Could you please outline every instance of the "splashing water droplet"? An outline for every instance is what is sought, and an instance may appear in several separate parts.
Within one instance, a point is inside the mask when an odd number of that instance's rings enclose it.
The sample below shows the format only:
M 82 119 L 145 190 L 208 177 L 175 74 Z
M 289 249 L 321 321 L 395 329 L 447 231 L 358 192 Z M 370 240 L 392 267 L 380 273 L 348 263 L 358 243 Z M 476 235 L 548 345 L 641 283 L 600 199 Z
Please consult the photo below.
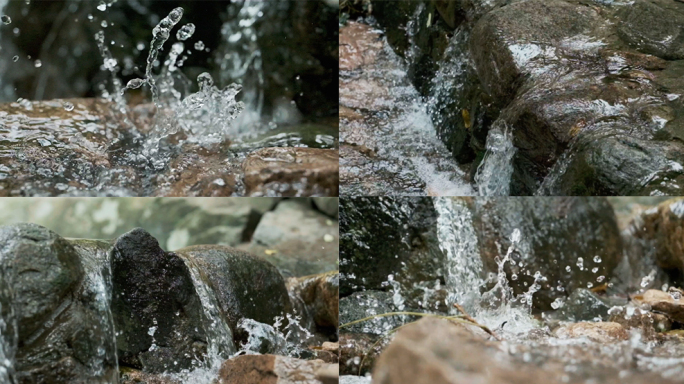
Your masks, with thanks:
M 108 24 L 106 20 L 103 20 L 101 23 L 101 27 L 103 28 L 107 28 Z
M 9 16 L 5 15 L 4 15 L 0 17 L 0 19 L 3 23 L 3 24 L 7 25 L 11 23 L 11 18 Z
M 196 28 L 194 24 L 190 23 L 185 25 L 177 32 L 176 36 L 178 40 L 183 41 L 184 41 L 191 37 L 194 33 Z
M 17 55 L 16 55 L 12 58 L 13 62 L 17 62 L 19 60 L 19 56 Z
M 145 82 L 145 80 L 138 78 L 130 80 L 127 84 L 126 87 L 126 88 L 131 89 L 136 89 L 141 87 Z
M 596 263 L 600 263 L 602 261 L 600 256 L 596 255 L 595 257 L 594 255 L 593 261 Z
M 200 90 L 207 90 L 214 85 L 214 83 L 213 79 L 209 73 L 205 72 L 198 76 L 197 80 Z
M 41 60 L 37 60 L 34 62 L 34 66 L 37 68 L 39 68 L 43 65 L 42 64 Z
M 107 6 L 104 1 L 101 1 L 99 5 L 97 7 L 98 10 L 101 11 L 105 11 L 107 8 Z
M 196 50 L 200 51 L 204 49 L 205 47 L 204 43 L 201 41 L 199 41 L 194 44 L 195 51 Z
M 68 102 L 64 102 L 63 104 L 63 108 L 67 111 L 73 111 L 74 109 L 74 105 L 72 103 Z

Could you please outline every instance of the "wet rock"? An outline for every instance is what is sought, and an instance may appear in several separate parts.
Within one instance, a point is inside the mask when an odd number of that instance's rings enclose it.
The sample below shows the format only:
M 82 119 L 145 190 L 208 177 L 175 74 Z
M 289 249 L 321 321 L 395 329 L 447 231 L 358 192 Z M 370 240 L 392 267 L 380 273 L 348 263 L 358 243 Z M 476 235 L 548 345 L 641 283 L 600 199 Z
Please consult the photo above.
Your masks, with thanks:
M 261 196 L 273 194 L 280 196 L 337 196 L 339 191 L 338 160 L 338 151 L 312 148 L 264 148 L 250 154 L 243 163 L 244 179 L 247 196 Z
M 651 289 L 642 294 L 635 297 L 635 301 L 648 305 L 654 311 L 662 313 L 672 320 L 680 323 L 684 323 L 684 299 L 682 296 L 681 292 L 674 292 L 670 293 Z
M 338 214 L 339 206 L 338 199 L 329 197 L 328 198 L 324 197 L 314 197 L 313 201 L 315 205 L 319 210 L 332 217 L 337 218 Z
M 8 374 L 19 384 L 40 382 L 63 383 L 84 383 L 101 380 L 111 380 L 117 375 L 113 341 L 114 334 L 107 308 L 103 271 L 104 262 L 97 264 L 99 258 L 106 255 L 107 244 L 74 245 L 55 233 L 35 224 L 18 224 L 0 227 L 0 243 L 4 244 L 0 252 L 0 313 L 3 325 L 3 348 L 10 348 L 2 353 L 9 361 L 2 365 L 15 371 Z
M 122 372 L 120 379 L 120 384 L 182 384 L 180 380 L 175 379 L 171 378 L 166 375 L 162 374 L 151 374 L 136 370 L 131 369 L 127 369 Z
M 339 324 L 339 274 L 336 270 L 327 273 L 288 280 L 288 289 L 294 297 L 297 297 L 299 302 L 305 306 L 306 310 L 313 318 L 315 324 L 319 327 L 337 329 Z
M 355 292 L 350 295 L 340 299 L 340 324 L 345 324 L 357 320 L 376 315 L 397 311 L 393 303 L 392 294 L 387 292 L 368 290 L 361 292 Z M 380 317 L 356 324 L 344 328 L 345 331 L 350 332 L 380 335 L 397 327 L 402 324 L 399 317 L 393 316 Z
M 587 338 L 593 341 L 601 343 L 610 343 L 629 339 L 629 334 L 624 327 L 620 324 L 612 322 L 581 322 L 562 327 L 556 331 L 556 335 L 561 339 L 578 338 Z
M 238 327 L 238 322 L 244 318 L 270 325 L 274 324 L 277 317 L 282 317 L 291 312 L 292 307 L 283 277 L 274 266 L 263 259 L 243 251 L 225 246 L 199 245 L 181 249 L 176 252 L 178 257 L 186 260 L 200 269 L 203 282 L 212 289 L 216 296 L 221 314 L 233 332 L 235 344 L 247 341 L 247 335 L 245 330 Z
M 650 340 L 655 340 L 658 333 L 664 332 L 670 330 L 673 322 L 664 315 L 628 306 L 623 307 L 615 307 L 611 309 L 609 321 L 620 324 L 626 329 L 636 329 L 640 331 L 645 339 Z
M 655 55 L 670 60 L 684 59 L 684 36 L 681 32 L 684 28 L 684 4 L 671 1 L 658 0 L 652 1 L 638 0 L 633 4 L 621 10 L 618 15 L 621 21 L 618 30 L 620 37 L 634 48 L 642 52 Z
M 329 367 L 329 365 L 320 360 L 314 360 L 310 361 L 297 359 L 289 357 L 272 355 L 243 355 L 227 361 L 223 363 L 218 375 L 218 384 L 284 384 L 292 382 L 304 384 L 320 384 L 323 382 L 317 378 L 317 373 L 320 369 Z
M 247 250 L 268 260 L 279 268 L 284 275 L 291 276 L 304 276 L 331 271 L 337 269 L 338 258 L 339 230 L 338 221 L 312 209 L 310 202 L 305 200 L 294 199 L 281 201 L 277 206 L 275 210 L 265 213 L 259 222 L 249 245 L 245 246 Z
M 315 359 L 322 360 L 327 363 L 333 364 L 337 364 L 339 361 L 339 344 L 336 342 L 324 342 L 321 347 L 315 346 L 309 347 L 309 350 L 314 353 Z
M 339 368 L 338 364 L 330 364 L 332 365 L 325 366 L 319 369 L 316 374 L 316 378 L 324 384 L 339 384 Z
M 629 236 L 633 239 L 632 244 L 635 248 L 633 251 L 635 255 L 634 262 L 638 263 L 640 258 L 651 262 L 650 268 L 655 264 L 668 275 L 676 281 L 684 279 L 684 245 L 681 240 L 684 235 L 681 224 L 684 220 L 684 200 L 674 199 L 663 202 L 657 207 L 645 211 L 639 216 L 634 219 L 629 229 Z
M 382 48 L 383 44 L 380 39 L 380 35 L 372 32 L 372 28 L 367 25 L 359 23 L 349 23 L 349 25 L 343 29 L 344 33 L 340 34 L 339 43 L 340 56 L 339 65 L 339 70 L 344 71 L 350 71 L 355 70 L 364 65 L 371 64 L 374 62 L 378 51 Z
M 116 239 L 112 253 L 112 277 L 113 291 L 111 307 L 117 333 L 117 355 L 121 363 L 151 373 L 159 373 L 190 368 L 195 360 L 199 360 L 206 351 L 207 335 L 203 325 L 202 303 L 195 290 L 190 272 L 182 258 L 173 253 L 162 251 L 156 239 L 139 227 Z
M 545 279 L 538 282 L 542 288 L 534 294 L 534 307 L 541 309 L 551 309 L 551 303 L 557 298 L 563 299 L 576 289 L 596 287 L 609 281 L 612 273 L 622 259 L 622 242 L 612 207 L 604 198 L 549 197 L 544 199 L 532 198 L 507 199 L 487 198 L 473 199 L 473 223 L 478 239 L 478 244 L 485 269 L 495 272 L 499 269 L 495 259 L 507 252 L 512 243 L 511 236 L 515 230 L 520 230 L 520 241 L 514 246 L 511 256 L 511 262 L 505 265 L 509 283 L 517 295 L 526 292 L 535 280 L 533 276 L 538 271 Z M 515 273 L 517 280 L 511 279 Z
M 347 296 L 354 292 L 370 289 L 377 290 L 390 290 L 390 279 L 400 283 L 408 289 L 416 289 L 422 295 L 421 284 L 433 284 L 437 279 L 444 280 L 441 270 L 445 257 L 439 247 L 436 230 L 437 215 L 431 198 L 408 197 L 381 198 L 353 198 L 340 200 L 340 250 L 341 296 Z M 410 298 L 419 293 L 401 292 L 406 297 Z
M 582 288 L 577 288 L 572 292 L 559 310 L 557 314 L 563 320 L 575 321 L 606 320 L 609 318 L 609 311 L 613 306 L 626 304 L 626 300 L 606 298 L 600 296 L 590 290 Z
M 341 332 L 340 337 L 340 374 L 347 375 L 363 375 L 370 373 L 377 359 L 390 342 L 391 338 L 386 338 L 379 342 L 379 336 L 360 333 L 353 333 Z

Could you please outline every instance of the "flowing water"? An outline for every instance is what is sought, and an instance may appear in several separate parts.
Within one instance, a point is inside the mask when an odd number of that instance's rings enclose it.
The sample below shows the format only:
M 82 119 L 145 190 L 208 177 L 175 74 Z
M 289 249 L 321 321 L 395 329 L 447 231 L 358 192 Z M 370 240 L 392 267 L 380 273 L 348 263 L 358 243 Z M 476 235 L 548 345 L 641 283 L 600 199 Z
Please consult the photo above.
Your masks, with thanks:
M 340 105 L 361 111 L 366 118 L 362 121 L 342 122 L 341 142 L 355 148 L 366 147 L 372 152 L 365 161 L 357 162 L 351 155 L 348 160 L 343 158 L 340 163 L 343 177 L 342 195 L 472 195 L 473 191 L 469 183 L 465 181 L 465 174 L 438 137 L 428 112 L 426 103 L 408 79 L 405 65 L 382 37 L 383 43 L 374 63 L 364 66 L 362 71 L 340 72 Z

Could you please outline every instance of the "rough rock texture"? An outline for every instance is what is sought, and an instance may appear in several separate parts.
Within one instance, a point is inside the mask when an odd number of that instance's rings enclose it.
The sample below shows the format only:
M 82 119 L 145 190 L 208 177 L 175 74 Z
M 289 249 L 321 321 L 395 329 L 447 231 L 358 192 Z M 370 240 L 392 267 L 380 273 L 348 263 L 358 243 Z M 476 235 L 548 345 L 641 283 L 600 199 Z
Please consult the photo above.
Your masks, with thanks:
M 578 288 L 573 290 L 556 314 L 561 320 L 570 321 L 593 321 L 597 319 L 604 321 L 611 317 L 609 314 L 612 307 L 627 304 L 627 300 L 618 298 L 600 296 L 588 289 L 582 288 Z
M 385 338 L 384 341 L 378 342 L 378 336 L 360 333 L 353 333 L 341 332 L 340 337 L 340 374 L 347 375 L 363 375 L 370 373 L 377 359 L 390 342 L 390 338 Z
M 335 271 L 331 271 L 323 274 L 291 279 L 288 283 L 288 290 L 296 297 L 300 299 L 306 310 L 313 318 L 315 324 L 320 327 L 337 329 L 339 324 L 339 272 Z
M 322 382 L 317 377 L 317 372 L 322 369 L 330 367 L 329 365 L 320 360 L 314 360 L 310 361 L 281 356 L 271 355 L 245 355 L 224 362 L 220 369 L 218 383 L 221 384 L 286 384 L 290 383 L 313 384 L 321 384 Z
M 336 196 L 339 192 L 338 152 L 333 150 L 310 148 L 263 148 L 249 155 L 243 163 L 244 179 L 247 196 L 266 196 L 272 191 L 277 191 L 279 196 Z
M 684 229 L 682 225 L 684 221 L 684 200 L 674 199 L 663 202 L 656 208 L 649 209 L 634 219 L 628 231 L 634 256 L 630 260 L 634 264 L 639 265 L 640 259 L 644 259 L 660 267 L 665 274 L 676 283 L 684 282 Z M 646 269 L 640 268 L 639 273 Z
M 439 248 L 436 231 L 437 214 L 430 198 L 411 197 L 381 198 L 353 198 L 343 199 L 340 203 L 340 249 L 341 295 L 346 296 L 354 292 L 369 289 L 384 290 L 388 289 L 388 275 L 409 289 L 413 288 L 420 291 L 419 286 L 421 282 L 429 282 L 433 284 L 436 279 L 443 279 L 439 271 L 444 261 L 444 256 Z M 412 297 L 412 292 L 402 292 L 407 297 Z
M 647 290 L 644 294 L 636 297 L 635 300 L 649 306 L 653 311 L 661 313 L 665 315 L 672 320 L 680 323 L 684 323 L 684 299 L 680 291 L 678 294 L 665 292 L 658 290 Z
M 581 322 L 568 325 L 560 328 L 556 330 L 556 334 L 560 339 L 581 338 L 587 338 L 593 341 L 601 343 L 609 343 L 618 341 L 629 340 L 629 334 L 621 324 L 613 322 Z
M 86 273 L 100 274 L 98 270 L 84 265 L 81 259 L 86 257 L 97 258 L 96 244 L 91 247 L 75 246 L 55 233 L 35 224 L 17 224 L 0 228 L 0 316 L 2 320 L 3 340 L 9 350 L 3 351 L 9 359 L 16 358 L 14 365 L 16 383 L 25 384 L 40 382 L 63 383 L 86 383 L 101 379 L 109 380 L 117 374 L 112 337 L 111 318 L 107 318 L 107 312 L 101 310 L 102 293 Z
M 250 244 L 241 247 L 268 260 L 279 268 L 282 273 L 287 276 L 304 276 L 331 271 L 337 269 L 339 252 L 339 226 L 337 220 L 312 209 L 309 201 L 297 199 L 280 201 L 274 210 L 264 214 L 255 230 Z M 336 205 L 337 199 L 333 199 Z
M 628 309 L 624 307 L 617 307 L 611 310 L 611 315 L 609 321 L 620 324 L 626 329 L 635 329 L 641 332 L 642 336 L 647 340 L 655 340 L 659 332 L 670 331 L 673 322 L 665 315 L 644 310 L 637 308 Z
M 195 290 L 189 270 L 181 257 L 173 253 L 163 251 L 156 240 L 149 233 L 139 228 L 127 233 L 117 239 L 112 250 L 112 276 L 113 292 L 111 306 L 117 332 L 117 355 L 122 364 L 154 373 L 178 370 L 191 367 L 194 359 L 199 359 L 206 350 L 206 331 L 202 325 L 203 314 L 201 302 Z
M 360 292 L 355 292 L 340 299 L 340 324 L 344 324 L 370 316 L 397 311 L 392 299 L 392 293 L 381 291 L 368 290 Z M 388 330 L 396 328 L 402 324 L 401 320 L 398 317 L 392 316 L 380 317 L 344 328 L 345 332 L 363 333 L 371 335 L 381 335 Z
M 338 214 L 339 206 L 338 199 L 333 197 L 315 197 L 312 198 L 315 205 L 319 210 L 332 217 L 337 218 Z
M 534 294 L 534 306 L 540 309 L 550 309 L 550 304 L 557 297 L 563 298 L 577 288 L 589 288 L 606 283 L 622 258 L 622 241 L 611 205 L 604 198 L 561 197 L 537 198 L 525 197 L 517 199 L 481 198 L 473 199 L 473 223 L 478 239 L 478 244 L 485 269 L 495 272 L 499 269 L 495 259 L 506 253 L 512 243 L 511 238 L 515 230 L 520 230 L 520 240 L 514 247 L 511 256 L 512 263 L 505 264 L 505 270 L 515 294 L 525 292 L 534 280 L 533 275 L 538 271 L 546 280 L 540 282 L 542 289 Z M 514 281 L 510 278 L 514 273 L 519 277 Z M 564 288 L 561 293 L 556 289 L 559 285 Z
M 247 335 L 244 330 L 238 328 L 238 322 L 243 318 L 252 319 L 261 323 L 273 325 L 277 316 L 283 317 L 292 310 L 292 305 L 282 276 L 274 266 L 263 259 L 240 250 L 224 246 L 200 245 L 184 248 L 177 251 L 179 257 L 187 260 L 197 266 L 202 272 L 202 279 L 215 293 L 223 317 L 232 330 L 236 345 L 247 340 Z
M 534 383 L 584 383 L 588 381 L 607 383 L 673 383 L 678 381 L 665 379 L 656 374 L 648 374 L 632 372 L 618 376 L 619 372 L 629 368 L 629 362 L 620 362 L 611 357 L 603 358 L 599 352 L 605 345 L 595 344 L 551 346 L 547 345 L 537 345 L 533 348 L 518 344 L 514 355 L 497 342 L 487 340 L 486 334 L 478 329 L 467 328 L 441 319 L 426 318 L 401 329 L 377 361 L 372 375 L 374 384 L 421 384 L 502 383 L 511 384 Z M 564 369 L 566 364 L 581 366 L 580 370 L 569 372 Z M 608 328 L 623 329 L 616 324 Z
M 494 127 L 510 133 L 515 152 L 507 164 L 496 164 L 496 168 L 512 167 L 508 193 L 517 195 L 680 195 L 684 173 L 680 160 L 684 157 L 682 99 L 683 49 L 684 3 L 666 0 L 639 0 L 632 2 L 555 0 L 503 1 L 464 0 L 451 2 L 425 1 L 398 6 L 392 3 L 374 2 L 376 16 L 395 51 L 407 60 L 415 86 L 429 101 L 429 107 L 436 130 L 457 161 L 477 165 L 483 158 L 487 145 L 495 145 L 489 134 Z

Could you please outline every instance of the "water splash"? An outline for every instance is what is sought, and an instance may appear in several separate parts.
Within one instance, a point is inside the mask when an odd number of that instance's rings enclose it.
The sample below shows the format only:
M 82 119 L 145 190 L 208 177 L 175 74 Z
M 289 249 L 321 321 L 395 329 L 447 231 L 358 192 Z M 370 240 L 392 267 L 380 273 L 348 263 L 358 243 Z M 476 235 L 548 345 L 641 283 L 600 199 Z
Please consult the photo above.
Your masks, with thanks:
M 472 222 L 472 215 L 464 200 L 447 197 L 439 197 L 434 199 L 434 206 L 438 214 L 437 225 L 437 233 L 440 248 L 447 256 L 446 266 L 447 274 L 446 278 L 447 302 L 452 313 L 457 310 L 452 307 L 454 303 L 460 304 L 467 310 L 472 312 L 479 306 L 480 294 L 480 288 L 484 282 L 480 276 L 483 270 L 483 265 L 479 254 L 477 237 Z
M 506 196 L 510 195 L 510 184 L 513 171 L 513 166 L 512 159 L 516 152 L 516 149 L 513 144 L 513 136 L 511 130 L 505 122 L 498 120 L 492 127 L 488 133 L 486 143 L 486 152 L 481 164 L 478 167 L 475 179 L 480 196 Z

